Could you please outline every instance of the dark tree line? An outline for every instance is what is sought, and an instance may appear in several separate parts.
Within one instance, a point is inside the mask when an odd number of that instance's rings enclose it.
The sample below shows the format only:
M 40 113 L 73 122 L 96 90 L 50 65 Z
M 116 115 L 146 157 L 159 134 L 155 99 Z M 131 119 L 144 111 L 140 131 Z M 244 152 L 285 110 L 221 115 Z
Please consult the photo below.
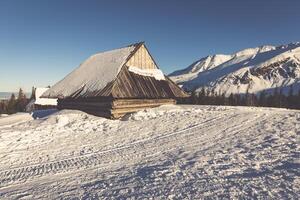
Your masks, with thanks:
M 181 100 L 178 100 L 178 103 L 187 104 L 210 105 L 218 105 L 241 106 L 271 107 L 285 108 L 296 109 L 300 109 L 300 89 L 296 95 L 291 87 L 287 95 L 284 95 L 280 89 L 275 88 L 273 93 L 267 93 L 263 91 L 258 95 L 250 93 L 242 94 L 230 94 L 229 96 L 225 96 L 225 94 L 219 94 L 213 91 L 210 92 L 203 89 L 199 93 L 193 92 L 189 98 Z M 13 93 L 9 100 L 0 100 L 0 114 L 12 114 L 18 112 L 25 112 L 27 104 L 33 99 L 35 99 L 35 89 L 33 86 L 31 96 L 32 97 L 28 98 L 20 87 L 17 97 Z
M 268 107 L 288 108 L 293 109 L 300 109 L 300 89 L 296 95 L 293 91 L 293 88 L 291 87 L 288 94 L 284 95 L 282 91 L 277 88 L 274 89 L 273 93 L 262 92 L 257 95 L 251 93 L 241 94 L 230 94 L 229 96 L 225 96 L 225 94 L 218 94 L 212 91 L 213 92 L 206 91 L 203 89 L 199 92 L 192 92 L 191 96 L 187 99 L 180 103 L 194 104 L 203 105 L 218 105 L 241 106 L 245 106 Z
M 33 87 L 32 92 L 32 93 L 30 98 L 27 98 L 23 90 L 20 88 L 18 93 L 17 98 L 13 92 L 9 100 L 1 100 L 0 103 L 0 114 L 12 114 L 18 112 L 25 112 L 26 108 L 26 106 L 29 102 L 30 100 L 36 98 L 34 97 L 35 93 L 35 89 Z

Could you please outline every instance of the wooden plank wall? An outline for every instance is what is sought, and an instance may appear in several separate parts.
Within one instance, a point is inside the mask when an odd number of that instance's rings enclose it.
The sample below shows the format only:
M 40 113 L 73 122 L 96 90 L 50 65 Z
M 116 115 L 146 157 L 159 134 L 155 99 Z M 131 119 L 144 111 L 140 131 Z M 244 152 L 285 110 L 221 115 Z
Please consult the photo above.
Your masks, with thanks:
M 171 89 L 173 93 L 175 98 L 177 99 L 178 98 L 186 98 L 190 96 L 191 95 L 189 95 L 185 92 L 168 77 L 166 77 L 166 79 L 170 88 Z
M 156 69 L 157 67 L 155 63 L 147 50 L 143 44 L 135 53 L 127 62 L 126 65 L 128 66 L 137 67 L 143 69 Z
M 155 77 L 143 76 L 130 72 L 125 66 L 120 72 L 112 90 L 112 96 L 115 98 L 141 98 L 139 99 L 146 98 L 173 98 L 168 94 L 171 94 L 171 91 L 165 81 L 159 81 L 154 78 Z

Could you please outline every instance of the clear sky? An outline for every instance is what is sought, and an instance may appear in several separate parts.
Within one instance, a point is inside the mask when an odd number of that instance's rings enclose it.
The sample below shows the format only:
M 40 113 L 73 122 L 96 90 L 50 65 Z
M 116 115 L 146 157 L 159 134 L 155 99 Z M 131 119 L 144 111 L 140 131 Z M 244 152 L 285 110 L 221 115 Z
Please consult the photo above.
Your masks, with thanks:
M 45 86 L 54 84 L 75 68 L 88 57 L 95 53 L 120 47 L 140 41 L 145 41 L 150 51 L 160 67 L 166 74 L 175 70 L 186 67 L 196 60 L 209 54 L 224 53 L 232 53 L 241 49 L 267 44 L 277 45 L 300 41 L 300 0 L 178 0 L 174 1 L 166 0 L 75 0 L 0 0 L 0 91 L 15 91 L 20 87 L 30 92 L 31 86 Z

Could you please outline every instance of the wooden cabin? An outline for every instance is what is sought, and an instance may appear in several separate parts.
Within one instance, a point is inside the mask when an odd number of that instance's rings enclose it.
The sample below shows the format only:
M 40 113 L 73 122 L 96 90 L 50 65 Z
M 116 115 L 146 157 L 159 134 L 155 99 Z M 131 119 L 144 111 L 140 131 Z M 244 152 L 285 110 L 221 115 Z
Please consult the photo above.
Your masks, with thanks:
M 33 99 L 27 104 L 26 109 L 27 112 L 32 112 L 36 110 L 40 110 L 55 109 L 57 108 L 57 99 L 55 98 L 45 98 L 41 97 L 43 93 L 49 89 L 50 88 L 35 88 L 35 95 L 34 93 L 35 98 Z
M 119 118 L 128 113 L 134 112 L 142 109 L 154 107 L 166 104 L 175 104 L 177 98 L 185 98 L 189 96 L 186 93 L 167 77 L 162 72 L 159 68 L 143 42 L 122 48 L 104 52 L 93 55 L 84 62 L 76 69 L 44 93 L 42 97 L 49 98 L 58 98 L 58 109 L 78 109 L 96 115 L 111 118 Z

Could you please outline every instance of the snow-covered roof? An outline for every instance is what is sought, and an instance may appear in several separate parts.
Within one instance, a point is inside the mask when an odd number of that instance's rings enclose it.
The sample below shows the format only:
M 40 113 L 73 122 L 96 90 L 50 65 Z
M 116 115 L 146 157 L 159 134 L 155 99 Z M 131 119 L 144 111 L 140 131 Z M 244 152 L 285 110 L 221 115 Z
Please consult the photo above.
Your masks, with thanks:
M 70 96 L 75 93 L 83 94 L 87 92 L 91 92 L 98 91 L 102 90 L 106 85 L 115 79 L 121 68 L 133 51 L 137 48 L 138 44 L 134 44 L 123 48 L 117 49 L 96 54 L 90 57 L 77 68 L 43 94 L 43 97 L 55 98 L 60 97 L 66 97 Z
M 57 99 L 43 98 L 41 98 L 42 94 L 50 88 L 36 88 L 35 93 L 36 100 L 35 100 L 34 104 L 41 105 L 52 105 L 56 106 L 57 104 Z

